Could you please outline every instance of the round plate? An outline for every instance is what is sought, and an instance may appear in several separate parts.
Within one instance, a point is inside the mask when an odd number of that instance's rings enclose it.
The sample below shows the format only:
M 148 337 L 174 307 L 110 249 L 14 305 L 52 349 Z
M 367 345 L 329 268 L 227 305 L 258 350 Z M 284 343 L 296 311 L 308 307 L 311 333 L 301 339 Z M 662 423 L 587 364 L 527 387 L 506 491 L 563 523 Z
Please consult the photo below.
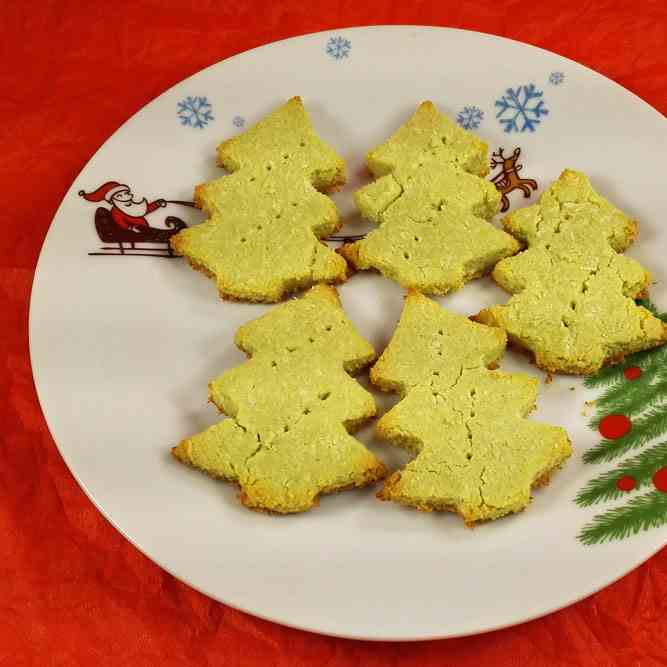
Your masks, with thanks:
M 203 218 L 196 209 L 174 202 L 148 213 L 141 243 L 124 242 L 105 200 L 89 202 L 77 193 L 94 191 L 110 180 L 129 187 L 139 200 L 191 201 L 193 186 L 222 174 L 215 164 L 215 145 L 246 128 L 293 95 L 301 95 L 318 132 L 348 160 L 349 182 L 334 198 L 348 224 L 341 233 L 355 234 L 368 228 L 356 217 L 351 193 L 368 180 L 363 155 L 401 125 L 425 98 L 509 157 L 520 147 L 521 177 L 537 180 L 538 192 L 508 192 L 511 207 L 527 205 L 567 166 L 588 173 L 598 191 L 642 223 L 641 237 L 629 252 L 651 271 L 658 285 L 651 296 L 663 308 L 667 228 L 664 223 L 663 161 L 667 150 L 665 118 L 622 87 L 574 62 L 533 47 L 484 34 L 439 28 L 370 27 L 315 34 L 267 45 L 212 66 L 165 92 L 120 128 L 83 169 L 62 202 L 44 243 L 34 283 L 30 317 L 30 348 L 36 386 L 46 419 L 66 463 L 96 506 L 134 544 L 167 571 L 214 598 L 267 619 L 318 632 L 357 638 L 414 640 L 476 633 L 537 617 L 589 595 L 636 567 L 665 543 L 664 515 L 616 534 L 584 539 L 584 527 L 652 490 L 650 474 L 636 490 L 586 508 L 574 501 L 587 482 L 619 463 L 586 464 L 581 456 L 602 439 L 588 424 L 596 407 L 584 405 L 602 390 L 586 388 L 580 378 L 560 377 L 542 384 L 536 419 L 566 426 L 574 443 L 573 457 L 524 513 L 469 530 L 452 514 L 426 514 L 376 500 L 372 488 L 323 497 L 320 507 L 302 515 L 278 517 L 248 511 L 237 502 L 238 489 L 181 466 L 169 456 L 170 446 L 221 418 L 207 402 L 207 381 L 244 360 L 233 344 L 234 331 L 268 307 L 219 301 L 213 283 L 167 252 L 168 216 L 193 225 Z M 359 273 L 340 288 L 343 305 L 360 330 L 380 351 L 390 337 L 401 310 L 403 290 L 379 275 Z M 509 297 L 486 277 L 439 301 L 464 315 Z M 405 460 L 394 448 L 375 439 L 371 423 L 359 436 L 393 468 Z M 509 351 L 501 368 L 545 377 L 523 357 Z M 377 395 L 382 411 L 396 399 Z

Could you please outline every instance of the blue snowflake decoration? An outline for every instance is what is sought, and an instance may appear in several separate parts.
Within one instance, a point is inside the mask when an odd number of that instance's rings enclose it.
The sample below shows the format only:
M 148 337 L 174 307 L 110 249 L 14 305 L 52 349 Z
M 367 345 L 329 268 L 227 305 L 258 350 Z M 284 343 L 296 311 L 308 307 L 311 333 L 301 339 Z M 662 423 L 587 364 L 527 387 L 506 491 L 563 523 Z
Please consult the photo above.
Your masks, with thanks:
M 208 101 L 206 97 L 194 96 L 188 96 L 182 101 L 177 103 L 177 115 L 180 120 L 182 125 L 203 129 L 210 121 L 214 120 L 212 113 L 212 106 Z
M 242 117 L 237 115 L 233 118 L 232 122 L 234 126 L 238 128 L 242 128 L 245 124 L 245 119 Z
M 527 131 L 533 132 L 541 122 L 541 117 L 548 115 L 549 111 L 544 107 L 543 93 L 533 84 L 519 86 L 515 89 L 509 87 L 500 99 L 495 101 L 495 105 L 498 109 L 496 116 L 503 127 L 506 133 Z
M 549 78 L 549 82 L 554 85 L 558 85 L 562 84 L 565 78 L 564 73 L 555 71 L 550 74 Z
M 478 106 L 465 106 L 462 111 L 459 112 L 456 119 L 458 124 L 463 128 L 467 130 L 475 129 L 479 128 L 484 117 L 484 113 Z
M 351 42 L 348 40 L 340 36 L 329 38 L 326 45 L 326 53 L 336 60 L 340 60 L 344 58 L 347 58 L 351 49 Z

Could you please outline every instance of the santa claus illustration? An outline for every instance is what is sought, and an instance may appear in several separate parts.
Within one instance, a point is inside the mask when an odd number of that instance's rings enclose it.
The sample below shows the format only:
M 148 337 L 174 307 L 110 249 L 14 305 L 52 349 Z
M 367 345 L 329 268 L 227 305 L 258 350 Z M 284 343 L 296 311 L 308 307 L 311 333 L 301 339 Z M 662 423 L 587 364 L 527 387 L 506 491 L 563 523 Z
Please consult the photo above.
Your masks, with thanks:
M 149 203 L 146 198 L 136 200 L 129 186 L 113 181 L 108 181 L 92 192 L 88 193 L 82 190 L 77 193 L 89 202 L 100 202 L 105 201 L 112 206 L 110 213 L 113 220 L 120 229 L 138 232 L 151 227 L 144 216 L 168 204 L 164 199 L 158 199 Z

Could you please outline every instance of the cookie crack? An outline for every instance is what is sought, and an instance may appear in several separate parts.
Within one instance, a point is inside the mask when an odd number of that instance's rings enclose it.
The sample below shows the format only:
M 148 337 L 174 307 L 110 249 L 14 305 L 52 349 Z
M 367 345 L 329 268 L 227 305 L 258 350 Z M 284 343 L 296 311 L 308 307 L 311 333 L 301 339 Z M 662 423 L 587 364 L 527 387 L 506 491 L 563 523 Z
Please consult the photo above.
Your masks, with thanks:
M 398 180 L 393 172 L 389 174 L 389 175 L 397 186 L 399 187 L 400 191 L 394 198 L 390 201 L 378 212 L 376 217 L 379 225 L 384 224 L 384 216 L 393 205 L 400 200 L 404 193 L 405 189 L 402 183 Z
M 440 388 L 448 391 L 454 388 L 460 381 L 463 375 L 465 369 L 462 364 L 459 367 L 458 375 L 451 383 L 444 387 L 440 387 Z M 432 375 L 430 379 L 429 385 L 432 390 L 435 389 L 435 385 L 436 381 Z M 421 384 L 421 381 L 413 384 L 413 389 Z M 433 395 L 441 396 L 440 392 L 437 392 Z M 438 375 L 434 377 L 440 377 L 438 373 Z M 440 351 L 442 352 L 442 348 Z
M 252 460 L 264 447 L 264 443 L 262 442 L 260 433 L 256 433 L 256 436 L 258 443 L 257 447 L 253 451 L 252 453 L 248 455 L 244 461 L 243 465 L 247 468 L 249 464 L 250 460 Z

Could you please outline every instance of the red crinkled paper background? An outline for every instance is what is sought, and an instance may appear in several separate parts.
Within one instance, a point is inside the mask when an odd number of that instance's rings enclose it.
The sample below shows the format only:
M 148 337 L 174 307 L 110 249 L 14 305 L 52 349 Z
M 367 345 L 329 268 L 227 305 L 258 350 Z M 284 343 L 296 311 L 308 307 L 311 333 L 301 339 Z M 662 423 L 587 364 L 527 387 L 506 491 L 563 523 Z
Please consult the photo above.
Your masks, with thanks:
M 512 628 L 470 638 L 406 644 L 350 641 L 314 635 L 259 620 L 208 599 L 165 573 L 131 546 L 100 515 L 70 476 L 49 434 L 36 399 L 28 356 L 27 325 L 29 292 L 41 243 L 62 196 L 86 161 L 123 122 L 165 89 L 204 67 L 249 48 L 291 36 L 335 27 L 395 23 L 451 26 L 498 34 L 553 50 L 602 72 L 642 97 L 664 114 L 667 110 L 667 11 L 664 0 L 627 2 L 499 1 L 380 2 L 299 0 L 179 3 L 142 0 L 107 3 L 48 0 L 34 3 L 6 1 L 0 10 L 0 174 L 0 290 L 2 307 L 0 397 L 0 663 L 1 667 L 118 665 L 130 667 L 186 665 L 323 666 L 465 665 L 665 665 L 667 659 L 667 554 L 665 550 L 608 589 L 559 613 Z

